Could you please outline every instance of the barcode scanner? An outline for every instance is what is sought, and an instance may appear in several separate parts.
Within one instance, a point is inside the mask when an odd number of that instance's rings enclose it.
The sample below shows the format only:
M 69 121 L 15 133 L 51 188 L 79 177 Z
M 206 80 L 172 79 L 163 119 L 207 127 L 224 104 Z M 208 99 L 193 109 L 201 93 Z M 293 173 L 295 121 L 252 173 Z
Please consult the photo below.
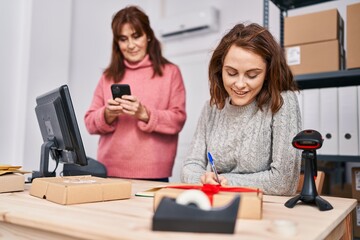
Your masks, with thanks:
M 314 130 L 303 130 L 295 136 L 292 142 L 292 144 L 295 148 L 305 150 L 309 149 L 311 150 L 315 150 L 321 148 L 323 141 L 323 139 L 320 133 Z
M 321 148 L 323 143 L 323 139 L 320 133 L 314 130 L 309 129 L 307 130 L 302 131 L 295 136 L 292 142 L 292 144 L 295 148 L 303 150 L 315 150 Z M 313 171 L 314 177 L 317 177 L 317 166 L 316 151 L 313 151 L 314 157 L 314 161 L 310 161 L 312 162 L 309 164 L 313 164 Z
M 303 150 L 302 155 L 302 160 L 304 160 L 304 180 L 302 190 L 300 194 L 288 200 L 284 205 L 289 208 L 293 208 L 299 200 L 306 204 L 316 204 L 320 211 L 325 211 L 333 209 L 332 205 L 324 199 L 319 196 L 316 187 L 314 178 L 317 174 L 317 166 L 316 149 L 321 148 L 323 141 L 321 134 L 315 130 L 310 129 L 299 132 L 293 139 L 292 144 L 295 148 Z

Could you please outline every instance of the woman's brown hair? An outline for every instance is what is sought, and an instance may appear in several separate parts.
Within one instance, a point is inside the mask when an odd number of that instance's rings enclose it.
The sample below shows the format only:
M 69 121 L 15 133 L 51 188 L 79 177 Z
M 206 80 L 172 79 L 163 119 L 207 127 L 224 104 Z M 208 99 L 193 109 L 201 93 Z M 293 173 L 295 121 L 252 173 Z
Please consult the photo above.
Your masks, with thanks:
M 150 61 L 152 62 L 154 74 L 153 76 L 157 75 L 161 76 L 163 75 L 162 68 L 165 64 L 170 63 L 167 59 L 162 56 L 161 47 L 160 43 L 156 37 L 150 25 L 149 17 L 139 8 L 135 6 L 130 6 L 125 8 L 124 8 L 115 14 L 112 21 L 112 27 L 113 37 L 112 50 L 111 61 L 108 67 L 104 71 L 105 76 L 110 79 L 112 79 L 116 82 L 120 82 L 124 76 L 125 70 L 124 57 L 120 50 L 118 43 L 123 25 L 129 23 L 133 27 L 135 31 L 141 35 L 146 34 L 149 42 L 148 43 L 147 53 L 149 54 Z
M 283 103 L 283 99 L 280 95 L 282 91 L 290 90 L 294 91 L 299 90 L 295 81 L 294 81 L 292 72 L 286 62 L 283 50 L 268 30 L 260 25 L 254 23 L 249 25 L 239 24 L 235 25 L 221 40 L 219 44 L 214 51 L 209 64 L 210 97 L 210 105 L 216 105 L 220 110 L 224 107 L 226 99 L 229 96 L 225 89 L 223 84 L 222 71 L 225 57 L 232 45 L 239 47 L 252 52 L 262 57 L 266 63 L 266 74 L 263 86 L 256 98 L 258 107 L 262 110 L 262 106 L 269 102 L 272 113 L 276 113 L 281 107 Z

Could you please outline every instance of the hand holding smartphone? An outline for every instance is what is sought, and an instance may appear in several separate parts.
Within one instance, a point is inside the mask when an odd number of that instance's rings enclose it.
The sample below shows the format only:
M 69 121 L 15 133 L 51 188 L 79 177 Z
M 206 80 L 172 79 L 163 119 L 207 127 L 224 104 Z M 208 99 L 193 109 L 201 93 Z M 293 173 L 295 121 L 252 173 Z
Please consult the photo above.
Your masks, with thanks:
M 131 93 L 130 86 L 127 84 L 113 84 L 112 83 L 111 88 L 113 99 L 117 98 L 121 98 L 124 95 L 131 95 Z

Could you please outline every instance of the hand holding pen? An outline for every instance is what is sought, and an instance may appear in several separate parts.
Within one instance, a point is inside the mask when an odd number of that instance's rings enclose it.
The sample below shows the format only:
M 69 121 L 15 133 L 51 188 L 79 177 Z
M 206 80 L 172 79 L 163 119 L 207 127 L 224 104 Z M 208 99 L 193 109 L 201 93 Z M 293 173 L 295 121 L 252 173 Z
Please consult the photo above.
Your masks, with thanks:
M 224 177 L 219 175 L 216 169 L 212 155 L 211 155 L 209 151 L 208 154 L 207 154 L 209 162 L 213 172 L 207 172 L 202 176 L 201 177 L 201 183 L 206 184 L 215 184 L 227 185 L 227 179 Z

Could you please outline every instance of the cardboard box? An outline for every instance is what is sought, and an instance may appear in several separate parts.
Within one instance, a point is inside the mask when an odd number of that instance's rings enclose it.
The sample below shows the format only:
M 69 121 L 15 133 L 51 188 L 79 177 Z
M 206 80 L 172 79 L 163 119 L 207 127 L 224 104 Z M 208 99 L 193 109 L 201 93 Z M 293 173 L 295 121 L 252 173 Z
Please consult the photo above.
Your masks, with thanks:
M 332 9 L 324 11 L 296 16 L 286 17 L 284 20 L 284 46 L 291 46 L 326 41 L 334 40 L 338 40 L 343 47 L 344 31 L 344 23 L 337 9 Z
M 336 71 L 343 69 L 344 65 L 344 56 L 345 54 L 337 39 L 332 41 L 329 41 L 310 44 L 299 45 L 285 48 L 287 62 L 294 75 L 314 73 Z
M 217 194 L 213 195 L 213 199 L 212 206 L 215 207 L 221 207 L 226 205 L 234 199 L 234 195 L 239 194 L 240 196 L 240 204 L 237 217 L 244 219 L 262 219 L 262 211 L 263 195 L 261 191 L 255 192 L 225 192 L 221 191 Z M 154 211 L 155 211 L 160 202 L 163 197 L 175 198 L 184 191 L 187 190 L 172 188 L 164 188 L 159 190 L 155 193 L 154 202 Z
M 72 204 L 95 202 L 104 201 L 123 199 L 128 199 L 131 195 L 131 182 L 117 179 L 110 179 L 88 176 L 71 176 L 67 177 L 59 177 L 37 178 L 33 180 L 30 190 L 30 194 L 37 197 L 46 199 L 49 201 L 65 205 Z
M 352 185 L 348 183 L 344 183 L 342 184 L 334 184 L 331 188 L 330 195 L 335 197 L 348 198 L 352 198 Z
M 358 204 L 355 208 L 353 212 L 353 237 L 360 237 L 360 204 Z
M 356 167 L 352 168 L 352 198 L 357 199 L 359 203 L 360 201 L 360 167 Z
M 347 27 L 346 31 L 347 37 L 347 69 L 358 68 L 360 68 L 360 13 L 360 3 L 349 5 L 347 7 Z
M 8 174 L 0 175 L 0 193 L 8 192 L 23 191 L 24 189 L 25 182 L 25 178 L 23 174 L 10 173 L 12 174 Z

